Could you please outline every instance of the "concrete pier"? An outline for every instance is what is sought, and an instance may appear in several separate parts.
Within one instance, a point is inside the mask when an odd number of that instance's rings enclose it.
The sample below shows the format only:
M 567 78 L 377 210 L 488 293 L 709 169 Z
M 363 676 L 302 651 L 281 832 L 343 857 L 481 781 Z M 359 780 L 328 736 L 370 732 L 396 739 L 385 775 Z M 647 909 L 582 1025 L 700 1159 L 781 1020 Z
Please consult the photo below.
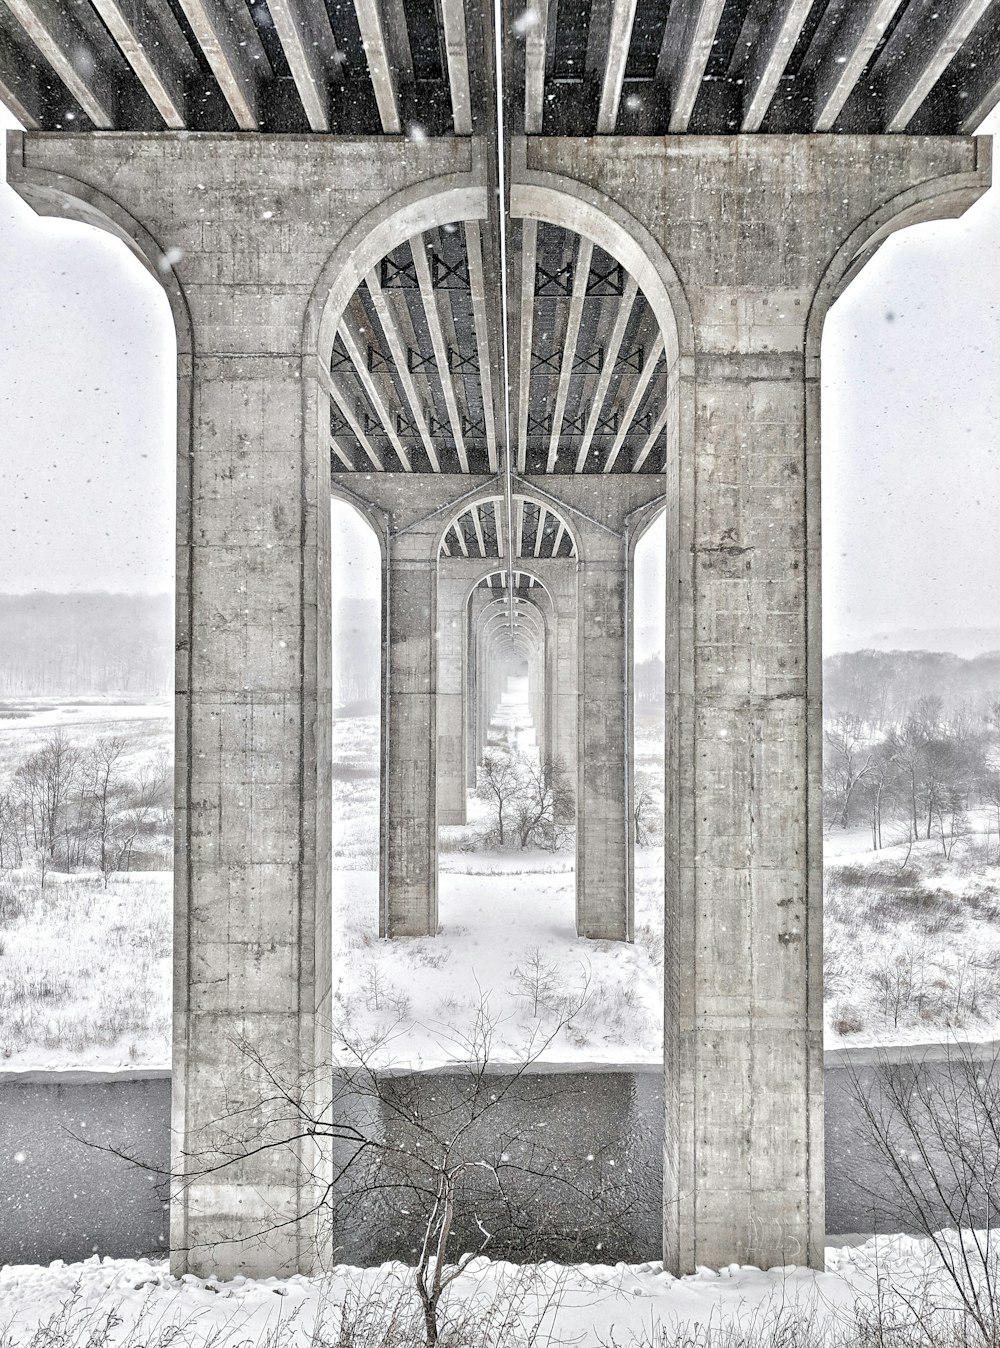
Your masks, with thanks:
M 577 779 L 578 929 L 583 936 L 623 940 L 630 934 L 629 578 L 634 538 L 654 510 L 665 509 L 667 537 L 666 995 L 664 1252 L 668 1268 L 821 1261 L 823 1233 L 819 355 L 823 319 L 833 301 L 894 228 L 963 211 L 989 185 L 989 148 L 969 137 L 900 135 L 614 135 L 614 118 L 595 135 L 531 136 L 511 142 L 512 312 L 498 315 L 490 142 L 477 135 L 417 137 L 125 130 L 13 134 L 8 178 L 35 210 L 99 224 L 141 256 L 171 297 L 179 348 L 177 774 L 172 1256 L 176 1272 L 277 1275 L 320 1268 L 330 1243 L 322 1203 L 325 1168 L 273 1081 L 320 1091 L 330 1052 L 330 492 L 340 489 L 367 510 L 383 536 L 387 615 L 383 931 L 392 938 L 436 931 L 436 823 L 458 818 L 498 687 L 478 582 L 493 571 L 536 571 L 549 600 L 526 600 L 522 646 L 542 733 Z M 501 320 L 515 339 L 509 443 L 497 354 Z

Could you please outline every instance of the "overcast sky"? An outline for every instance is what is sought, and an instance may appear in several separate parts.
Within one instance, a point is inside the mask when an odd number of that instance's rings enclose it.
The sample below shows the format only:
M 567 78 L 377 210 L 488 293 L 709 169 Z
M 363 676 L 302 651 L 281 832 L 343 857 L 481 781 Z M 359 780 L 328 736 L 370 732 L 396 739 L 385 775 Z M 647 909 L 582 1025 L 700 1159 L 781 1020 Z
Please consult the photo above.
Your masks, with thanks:
M 917 226 L 891 238 L 840 300 L 827 321 L 823 351 L 824 628 L 828 649 L 863 643 L 874 632 L 1000 626 L 1000 442 L 1000 191 L 993 189 L 959 221 Z M 62 220 L 38 219 L 5 184 L 0 192 L 0 591 L 99 589 L 154 592 L 172 589 L 174 500 L 174 354 L 169 307 L 155 282 L 120 243 L 96 230 Z M 662 605 L 662 571 L 652 560 L 639 567 L 637 597 L 640 614 Z M 351 568 L 358 588 L 371 588 L 372 569 L 360 563 Z M 0 107 L 0 125 L 15 125 Z

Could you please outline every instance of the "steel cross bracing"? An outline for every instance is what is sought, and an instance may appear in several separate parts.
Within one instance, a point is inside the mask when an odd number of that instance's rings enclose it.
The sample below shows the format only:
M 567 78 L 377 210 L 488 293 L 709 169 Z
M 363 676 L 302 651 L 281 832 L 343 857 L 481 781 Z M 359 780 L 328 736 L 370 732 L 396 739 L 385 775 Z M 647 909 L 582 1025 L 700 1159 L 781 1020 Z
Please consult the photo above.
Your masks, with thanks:
M 544 5 L 504 0 L 500 22 L 509 134 L 575 135 L 794 132 L 908 132 L 942 134 L 974 131 L 1000 97 L 1000 5 L 991 0 L 704 0 L 554 0 Z M 494 0 L 165 0 L 0 0 L 0 97 L 28 129 L 217 130 L 352 134 L 491 134 L 497 122 L 493 89 Z
M 491 187 L 504 202 L 506 145 L 512 136 L 804 132 L 948 133 L 973 131 L 1000 98 L 1000 0 L 694 0 L 553 0 L 545 5 L 495 0 L 189 0 L 0 0 L 0 97 L 26 127 L 58 132 L 105 129 L 479 137 L 488 148 Z M 618 260 L 567 229 L 495 213 L 486 221 L 455 221 L 402 244 L 365 278 L 343 314 L 331 363 L 330 457 L 336 471 L 490 474 L 503 480 L 507 533 L 512 535 L 516 478 L 538 474 L 660 472 L 664 463 L 668 370 L 660 333 L 646 297 Z

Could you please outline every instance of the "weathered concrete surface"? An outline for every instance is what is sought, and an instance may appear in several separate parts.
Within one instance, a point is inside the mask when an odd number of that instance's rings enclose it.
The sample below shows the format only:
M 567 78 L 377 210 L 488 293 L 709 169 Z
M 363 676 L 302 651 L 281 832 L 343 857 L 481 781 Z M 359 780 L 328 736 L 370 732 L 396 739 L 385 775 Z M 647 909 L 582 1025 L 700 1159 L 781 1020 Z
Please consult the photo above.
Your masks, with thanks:
M 86 219 L 124 236 L 165 284 L 175 314 L 179 354 L 177 765 L 174 1072 L 175 1166 L 190 1177 L 175 1193 L 171 1241 L 176 1271 L 275 1274 L 311 1269 L 324 1236 L 306 1218 L 323 1171 L 307 1143 L 274 1147 L 208 1175 L 212 1158 L 253 1146 L 239 1110 L 274 1095 L 246 1050 L 258 1051 L 278 1078 L 297 1084 L 329 1057 L 330 921 L 329 447 L 319 418 L 318 337 L 326 296 L 346 275 L 335 251 L 373 211 L 384 224 L 390 196 L 404 209 L 431 181 L 481 195 L 473 144 L 261 136 L 13 135 L 7 175 L 37 211 Z M 287 1136 L 295 1123 L 279 1103 L 259 1110 L 251 1128 Z M 414 226 L 404 214 L 396 232 L 405 238 Z
M 818 357 L 823 314 L 893 227 L 962 211 L 990 182 L 986 142 L 910 137 L 703 137 L 527 141 L 514 167 L 516 200 L 603 240 L 640 281 L 661 321 L 676 409 L 667 421 L 667 477 L 566 475 L 531 483 L 604 541 L 579 553 L 580 641 L 601 630 L 580 674 L 579 758 L 587 773 L 580 844 L 586 915 L 627 912 L 627 720 L 606 701 L 623 668 L 628 521 L 666 487 L 668 552 L 667 1005 L 665 1254 L 670 1267 L 820 1260 L 823 1238 Z M 486 212 L 477 142 L 283 136 L 13 135 L 7 171 L 13 185 L 39 211 L 93 222 L 127 240 L 165 285 L 178 327 L 179 385 L 177 878 L 174 1104 L 175 1166 L 188 1172 L 174 1199 L 172 1240 L 177 1271 L 275 1274 L 314 1267 L 326 1236 L 307 1218 L 324 1175 L 310 1147 L 296 1142 L 209 1172 L 225 1147 L 241 1153 L 243 1118 L 284 1140 L 291 1126 L 246 1049 L 250 1044 L 279 1078 L 297 1082 L 323 1060 L 329 995 L 329 451 L 324 380 L 338 307 L 388 249 L 426 227 Z M 388 912 L 399 900 L 402 930 L 432 930 L 436 731 L 432 632 L 440 484 L 394 475 L 395 506 L 388 507 L 389 673 Z M 376 503 L 388 474 L 360 475 Z M 455 478 L 449 490 L 466 493 L 475 480 Z
M 678 351 L 679 440 L 667 473 L 667 918 L 665 1258 L 676 1273 L 735 1260 L 763 1266 L 823 1257 L 820 505 L 818 355 L 823 316 L 849 275 L 894 225 L 960 213 L 990 182 L 987 144 L 960 138 L 772 137 L 529 140 L 521 152 L 526 184 L 588 203 L 636 239 L 636 266 L 651 264 L 675 311 Z

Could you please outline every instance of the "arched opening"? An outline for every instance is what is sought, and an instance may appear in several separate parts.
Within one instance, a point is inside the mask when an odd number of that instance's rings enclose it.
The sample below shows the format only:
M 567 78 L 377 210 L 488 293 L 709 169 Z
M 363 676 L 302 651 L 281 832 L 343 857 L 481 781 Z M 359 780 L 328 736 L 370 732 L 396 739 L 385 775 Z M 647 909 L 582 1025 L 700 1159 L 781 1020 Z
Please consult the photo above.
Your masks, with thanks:
M 539 853 L 545 853 L 547 874 L 560 857 L 560 893 L 570 900 L 565 919 L 572 921 L 576 795 L 576 667 L 578 551 L 574 531 L 565 515 L 543 500 L 518 493 L 513 498 L 508 529 L 502 497 L 486 495 L 454 516 L 441 535 L 437 566 L 437 781 L 441 922 L 462 922 L 459 875 L 491 856 L 526 872 L 538 869 Z
M 666 615 L 666 514 L 661 508 L 638 531 L 631 552 L 630 598 L 631 602 L 629 667 L 630 681 L 630 823 L 631 859 L 630 928 L 633 939 L 644 949 L 653 967 L 661 968 L 663 956 L 665 787 L 671 766 L 666 760 L 665 685 Z
M 165 290 L 114 232 L 71 220 L 40 218 L 5 187 L 0 191 L 4 259 L 4 439 L 0 531 L 4 537 L 0 666 L 0 916 L 5 948 L 0 973 L 0 1056 L 6 1069 L 164 1069 L 170 1065 L 173 875 L 175 446 L 177 339 Z M 29 1151 L 3 1202 L 31 1214 L 35 1205 L 15 1192 L 22 1179 L 29 1195 L 49 1171 L 53 1157 Z M 133 1188 L 124 1172 L 121 1201 L 149 1207 L 145 1181 Z M 149 1244 L 166 1240 L 159 1202 L 146 1221 Z M 39 1230 L 37 1248 L 31 1232 L 21 1250 L 48 1250 L 49 1233 Z M 84 1196 L 93 1176 L 82 1166 L 77 1186 Z M 84 1236 L 67 1220 L 68 1249 Z M 0 107 L 0 133 L 15 124 Z
M 567 968 L 593 963 L 615 1008 L 555 1053 L 589 1052 L 660 1056 L 661 995 L 657 969 L 635 972 L 633 962 L 650 962 L 642 948 L 627 953 L 632 992 L 622 984 L 622 961 L 592 942 L 631 941 L 633 859 L 630 600 L 634 545 L 666 492 L 665 472 L 679 437 L 678 342 L 664 285 L 632 244 L 631 266 L 621 261 L 623 222 L 597 227 L 595 211 L 585 208 L 586 234 L 563 225 L 570 198 L 546 185 L 534 218 L 516 221 L 511 283 L 519 301 L 511 392 L 510 451 L 504 445 L 503 390 L 491 316 L 497 298 L 484 290 L 490 239 L 481 220 L 437 217 L 431 202 L 416 227 L 405 214 L 382 225 L 381 241 L 332 295 L 322 321 L 320 435 L 328 440 L 334 489 L 361 503 L 382 534 L 386 623 L 382 783 L 383 932 L 394 938 L 442 938 L 432 959 L 451 967 L 448 996 L 403 972 L 422 953 L 408 943 L 364 952 L 350 976 L 368 985 L 364 1014 L 389 1004 L 431 1024 L 471 1010 L 472 985 L 453 968 L 457 960 L 503 1000 L 530 946 Z M 503 748 L 532 764 L 549 796 L 536 829 L 506 831 L 496 849 L 499 819 L 482 795 L 485 758 Z
M 380 934 L 383 925 L 380 895 L 382 788 L 380 767 L 384 729 L 382 710 L 382 649 L 383 619 L 382 548 L 377 532 L 360 507 L 335 495 L 331 502 L 331 611 L 332 659 L 331 829 L 333 926 L 334 1002 L 353 946 L 370 943 Z
M 1000 215 L 1000 198 L 995 185 L 959 219 L 914 224 L 891 235 L 828 311 L 822 333 L 824 752 L 824 995 L 826 1047 L 847 1049 L 994 1037 L 1000 1016 L 998 992 L 975 973 L 996 959 L 994 922 L 980 915 L 999 883 L 998 823 L 991 792 L 1000 726 L 996 710 L 1000 554 L 992 518 L 1000 473 L 993 450 L 1000 403 L 996 377 L 1000 334 L 995 298 L 1000 282 L 995 243 Z

